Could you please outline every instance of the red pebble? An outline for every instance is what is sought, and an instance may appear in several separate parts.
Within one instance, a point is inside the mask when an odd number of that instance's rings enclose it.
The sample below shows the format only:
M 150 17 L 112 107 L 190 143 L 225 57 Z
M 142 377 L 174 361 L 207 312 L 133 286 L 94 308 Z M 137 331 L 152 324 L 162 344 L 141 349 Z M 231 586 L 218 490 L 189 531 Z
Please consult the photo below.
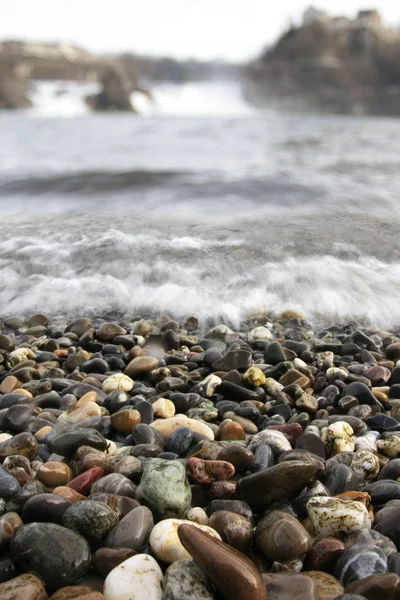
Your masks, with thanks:
M 193 457 L 187 461 L 187 466 L 190 470 L 193 478 L 197 483 L 208 484 L 216 480 L 220 481 L 224 481 L 231 478 L 235 473 L 235 469 L 233 465 L 227 461 L 217 460 L 205 460 Z
M 103 477 L 105 473 L 102 467 L 97 466 L 89 469 L 85 471 L 78 476 L 67 483 L 67 486 L 71 488 L 79 493 L 87 496 L 94 482 Z

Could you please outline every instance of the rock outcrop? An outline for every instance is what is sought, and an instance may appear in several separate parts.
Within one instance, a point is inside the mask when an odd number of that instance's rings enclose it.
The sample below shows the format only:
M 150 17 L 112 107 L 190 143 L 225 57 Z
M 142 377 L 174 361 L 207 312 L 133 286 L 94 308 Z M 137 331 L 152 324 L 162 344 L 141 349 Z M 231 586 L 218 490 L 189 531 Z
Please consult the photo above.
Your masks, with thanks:
M 102 86 L 100 93 L 90 96 L 86 99 L 89 106 L 96 111 L 124 111 L 135 112 L 130 99 L 130 92 L 132 91 L 127 84 L 122 74 L 116 67 L 108 67 L 101 78 L 100 82 Z

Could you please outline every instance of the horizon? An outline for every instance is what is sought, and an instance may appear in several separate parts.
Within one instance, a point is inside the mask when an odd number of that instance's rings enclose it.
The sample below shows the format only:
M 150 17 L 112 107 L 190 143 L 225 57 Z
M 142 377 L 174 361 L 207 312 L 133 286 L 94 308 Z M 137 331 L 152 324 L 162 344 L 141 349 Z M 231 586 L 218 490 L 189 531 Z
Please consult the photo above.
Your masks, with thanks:
M 119 0 L 97 0 L 95 11 L 90 0 L 71 0 L 67 7 L 51 0 L 36 0 L 34 6 L 31 0 L 16 0 L 7 10 L 7 19 L 0 22 L 0 40 L 18 40 L 47 43 L 71 43 L 97 54 L 131 53 L 146 57 L 168 57 L 181 60 L 216 61 L 240 63 L 250 60 L 276 41 L 280 34 L 292 24 L 300 24 L 303 12 L 311 3 L 299 0 L 283 0 L 278 7 L 267 6 L 266 0 L 251 0 L 245 5 L 237 0 L 202 0 L 201 7 L 198 0 L 169 0 L 168 6 L 160 0 L 148 0 L 144 6 L 137 1 Z M 342 15 L 354 18 L 359 10 L 375 8 L 380 11 L 385 25 L 395 27 L 400 25 L 400 13 L 396 0 L 384 0 L 369 3 L 358 0 L 323 0 L 311 4 L 333 16 Z M 106 29 L 110 32 L 106 39 L 104 34 Z M 95 17 L 97 26 L 92 22 Z

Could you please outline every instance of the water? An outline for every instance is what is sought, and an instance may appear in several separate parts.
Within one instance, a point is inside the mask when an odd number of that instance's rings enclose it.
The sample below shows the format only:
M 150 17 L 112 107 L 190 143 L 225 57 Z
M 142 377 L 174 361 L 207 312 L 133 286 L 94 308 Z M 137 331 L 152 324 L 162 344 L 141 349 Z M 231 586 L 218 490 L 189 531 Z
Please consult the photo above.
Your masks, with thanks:
M 204 319 L 215 317 L 234 323 L 247 311 L 295 308 L 312 319 L 357 320 L 387 327 L 400 325 L 400 150 L 399 121 L 381 118 L 289 115 L 273 111 L 255 112 L 242 102 L 237 88 L 215 84 L 155 89 L 156 107 L 143 105 L 147 116 L 87 114 L 82 98 L 82 88 L 69 87 L 60 105 L 47 85 L 36 89 L 36 108 L 22 113 L 0 113 L 0 223 L 0 314 L 42 311 L 56 316 L 114 312 L 131 315 L 143 312 L 167 312 L 178 318 L 193 313 Z

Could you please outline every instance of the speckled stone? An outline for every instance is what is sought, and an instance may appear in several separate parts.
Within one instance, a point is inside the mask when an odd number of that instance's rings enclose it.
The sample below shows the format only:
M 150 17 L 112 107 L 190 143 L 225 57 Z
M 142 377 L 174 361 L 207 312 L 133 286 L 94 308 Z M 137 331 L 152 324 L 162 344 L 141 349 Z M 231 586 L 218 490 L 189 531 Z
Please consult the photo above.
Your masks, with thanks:
M 94 591 L 91 587 L 85 586 L 68 586 L 59 590 L 51 596 L 49 600 L 104 600 L 103 594 L 98 591 Z
M 365 527 L 371 527 L 371 521 L 367 509 L 362 503 L 344 498 L 314 497 L 307 502 L 307 511 L 315 529 L 317 536 L 321 537 L 334 536 L 340 533 L 348 533 L 359 530 Z
M 98 542 L 103 539 L 114 526 L 118 523 L 119 517 L 118 513 L 103 503 L 90 500 L 84 502 L 76 503 L 71 505 L 64 514 L 63 519 L 63 525 L 68 528 L 84 536 L 90 542 Z
M 183 517 L 191 502 L 191 491 L 189 483 L 186 477 L 184 466 L 180 462 L 165 460 L 156 458 L 150 460 L 145 464 L 142 479 L 137 489 L 136 496 L 138 500 L 149 507 L 155 515 L 166 517 Z
M 191 473 L 192 478 L 198 483 L 205 484 L 209 484 L 216 480 L 223 481 L 231 478 L 235 473 L 235 469 L 233 465 L 227 461 L 215 460 L 211 460 L 207 461 L 194 457 L 187 460 L 187 466 Z
M 164 593 L 163 600 L 214 600 L 214 595 L 210 583 L 202 570 L 191 560 L 178 560 L 169 566 L 165 573 L 164 586 Z
M 347 451 L 351 452 L 354 451 L 355 445 L 355 438 L 353 429 L 346 421 L 337 421 L 329 425 L 322 435 L 322 440 L 325 444 L 328 452 L 333 455 Z
M 0 596 L 1 600 L 47 600 L 48 596 L 41 580 L 37 576 L 30 573 L 25 573 L 0 584 Z
M 361 481 L 368 480 L 372 480 L 376 478 L 379 472 L 380 468 L 379 461 L 378 457 L 374 454 L 368 451 L 362 450 L 358 450 L 355 454 L 353 459 L 351 462 L 350 467 L 359 478 Z
M 0 443 L 0 459 L 3 459 L 8 456 L 13 455 L 21 455 L 26 457 L 30 460 L 36 459 L 39 449 L 39 445 L 35 437 L 29 432 L 25 431 L 14 436 Z
M 20 489 L 20 485 L 18 481 L 10 474 L 6 471 L 0 465 L 0 497 L 6 500 L 11 498 L 19 493 Z
M 70 585 L 76 582 L 89 570 L 91 557 L 89 545 L 83 537 L 68 529 L 55 524 L 43 523 L 31 523 L 23 527 L 16 533 L 11 542 L 12 557 L 24 571 L 29 571 L 38 575 L 44 582 L 47 589 L 54 591 L 66 585 Z

